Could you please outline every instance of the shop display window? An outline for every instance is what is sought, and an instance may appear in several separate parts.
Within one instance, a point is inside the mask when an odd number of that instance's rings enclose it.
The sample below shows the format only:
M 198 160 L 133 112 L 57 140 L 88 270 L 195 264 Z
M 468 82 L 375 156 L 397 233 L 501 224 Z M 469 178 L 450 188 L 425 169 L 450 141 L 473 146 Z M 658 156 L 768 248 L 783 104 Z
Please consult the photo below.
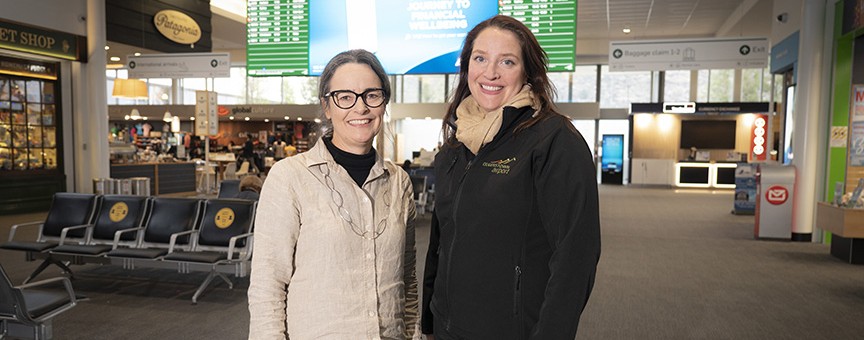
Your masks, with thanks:
M 16 171 L 47 169 L 57 169 L 58 164 L 57 155 L 57 130 L 56 123 L 55 90 L 56 82 L 51 80 L 34 79 L 9 76 L 0 74 L 0 171 Z

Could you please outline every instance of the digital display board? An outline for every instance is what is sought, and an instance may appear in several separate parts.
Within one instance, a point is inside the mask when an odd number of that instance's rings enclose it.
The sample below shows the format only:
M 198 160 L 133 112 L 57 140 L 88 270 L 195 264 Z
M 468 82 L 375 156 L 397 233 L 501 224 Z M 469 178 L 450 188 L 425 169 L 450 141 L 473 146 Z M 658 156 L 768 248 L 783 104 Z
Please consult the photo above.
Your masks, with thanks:
M 573 71 L 575 62 L 575 47 L 577 4 L 575 0 L 499 0 L 499 13 L 516 18 L 529 27 L 541 46 L 546 52 L 549 59 L 548 71 Z
M 572 71 L 575 59 L 576 0 L 502 0 L 498 1 L 444 0 L 407 1 L 401 0 L 321 0 L 309 1 L 287 0 L 248 0 L 248 17 L 247 74 L 253 76 L 318 75 L 333 56 L 345 50 L 362 48 L 375 53 L 388 74 L 437 74 L 458 72 L 458 58 L 466 33 L 480 22 L 499 13 L 511 16 L 524 22 L 532 31 L 548 55 L 550 71 Z
M 251 76 L 270 76 L 307 75 L 309 70 L 308 54 L 309 44 L 309 0 L 248 0 L 247 7 L 247 73 Z

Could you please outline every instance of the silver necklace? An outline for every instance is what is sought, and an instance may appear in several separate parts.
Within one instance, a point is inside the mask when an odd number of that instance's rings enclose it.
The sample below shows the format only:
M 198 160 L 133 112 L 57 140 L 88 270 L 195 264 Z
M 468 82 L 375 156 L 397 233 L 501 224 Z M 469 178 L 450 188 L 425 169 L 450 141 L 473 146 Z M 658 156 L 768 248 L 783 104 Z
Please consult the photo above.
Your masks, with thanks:
M 377 239 L 385 231 L 387 226 L 386 221 L 386 217 L 379 222 L 374 230 L 365 230 L 359 227 L 354 223 L 350 213 L 344 206 L 344 200 L 342 194 L 336 190 L 335 185 L 330 175 L 330 169 L 326 163 L 319 166 L 319 170 L 323 175 L 325 184 L 330 190 L 331 194 L 331 198 L 338 211 L 341 218 L 347 222 L 352 232 L 363 239 L 372 240 Z M 390 185 L 384 184 L 385 190 L 383 197 L 383 202 L 385 206 L 385 211 L 389 211 L 390 205 Z M 373 209 L 373 221 L 374 219 L 374 207 Z

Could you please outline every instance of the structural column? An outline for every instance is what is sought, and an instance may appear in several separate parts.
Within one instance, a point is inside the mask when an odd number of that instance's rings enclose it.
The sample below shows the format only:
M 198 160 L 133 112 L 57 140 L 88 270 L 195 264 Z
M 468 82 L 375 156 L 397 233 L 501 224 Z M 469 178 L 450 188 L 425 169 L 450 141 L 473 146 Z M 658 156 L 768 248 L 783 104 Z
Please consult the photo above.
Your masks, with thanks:
M 817 190 L 820 161 L 819 150 L 824 149 L 824 143 L 820 138 L 820 115 L 828 115 L 828 110 L 824 108 L 821 89 L 830 82 L 823 83 L 822 75 L 825 70 L 823 66 L 823 53 L 826 0 L 804 0 L 802 6 L 801 24 L 799 46 L 799 56 L 796 91 L 793 116 L 794 132 L 792 139 L 793 153 L 792 165 L 797 169 L 796 187 L 794 197 L 792 225 L 792 239 L 796 241 L 812 241 L 814 221 L 814 215 L 817 198 Z
M 69 191 L 84 192 L 92 192 L 92 178 L 110 178 L 110 166 L 108 142 L 107 80 L 105 71 L 107 63 L 104 47 L 106 43 L 105 12 L 105 0 L 87 0 L 87 64 L 82 63 L 73 68 L 73 75 L 79 79 L 73 82 L 76 103 L 73 108 L 73 118 L 75 158 L 75 188 Z

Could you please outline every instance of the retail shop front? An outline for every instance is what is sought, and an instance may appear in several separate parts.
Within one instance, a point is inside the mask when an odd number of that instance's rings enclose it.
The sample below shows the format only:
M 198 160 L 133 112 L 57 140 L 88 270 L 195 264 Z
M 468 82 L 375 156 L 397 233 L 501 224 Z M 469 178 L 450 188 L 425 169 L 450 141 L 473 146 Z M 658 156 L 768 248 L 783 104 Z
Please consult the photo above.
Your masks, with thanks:
M 62 111 L 63 98 L 61 64 L 64 60 L 86 62 L 83 51 L 86 44 L 85 38 L 77 35 L 59 32 L 0 19 L 0 214 L 19 213 L 47 209 L 54 193 L 66 190 L 66 176 L 64 172 L 64 125 Z

